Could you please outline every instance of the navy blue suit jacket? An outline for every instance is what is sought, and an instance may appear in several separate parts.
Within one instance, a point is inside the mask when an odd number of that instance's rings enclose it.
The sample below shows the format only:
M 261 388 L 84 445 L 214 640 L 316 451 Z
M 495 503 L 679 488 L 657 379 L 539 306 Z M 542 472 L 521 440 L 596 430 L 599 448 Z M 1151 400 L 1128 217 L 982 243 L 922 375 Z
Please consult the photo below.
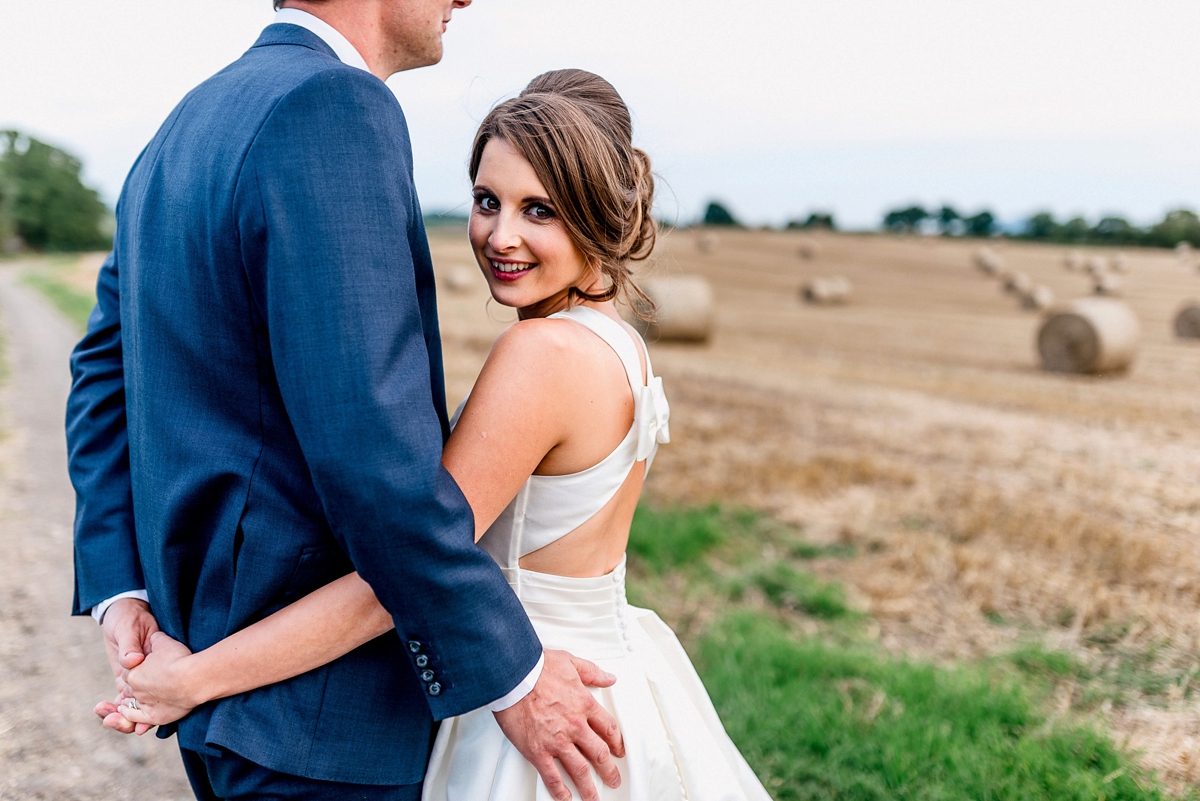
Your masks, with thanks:
M 541 644 L 495 563 L 474 544 L 472 511 L 439 459 L 448 432 L 432 266 L 415 190 L 406 122 L 394 96 L 378 78 L 341 63 L 318 37 L 295 25 L 272 25 L 242 58 L 194 90 L 179 104 L 138 159 L 121 194 L 114 252 L 100 272 L 97 307 L 72 358 L 73 385 L 67 418 L 71 476 L 77 491 L 75 614 L 125 590 L 145 587 L 161 628 L 193 649 L 202 649 L 356 568 L 394 618 L 397 629 L 335 662 L 292 680 L 203 706 L 178 724 L 181 745 L 198 751 L 228 749 L 274 770 L 318 779 L 369 784 L 409 784 L 422 779 L 433 721 L 486 705 L 511 690 L 537 664 Z

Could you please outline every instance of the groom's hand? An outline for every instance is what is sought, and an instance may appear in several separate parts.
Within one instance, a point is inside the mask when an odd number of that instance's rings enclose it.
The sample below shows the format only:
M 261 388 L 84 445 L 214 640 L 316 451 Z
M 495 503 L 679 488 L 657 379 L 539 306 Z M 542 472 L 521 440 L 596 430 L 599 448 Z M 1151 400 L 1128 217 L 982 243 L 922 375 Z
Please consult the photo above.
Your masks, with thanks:
M 151 648 L 151 635 L 160 630 L 147 602 L 133 598 L 124 598 L 113 603 L 105 612 L 102 626 L 107 655 L 115 678 L 120 682 L 123 672 L 140 665 Z M 110 727 L 122 732 L 142 734 L 151 727 L 140 724 L 134 724 L 126 721 L 124 725 Z M 98 704 L 96 713 L 102 717 L 101 712 Z
M 622 780 L 612 758 L 624 756 L 623 740 L 615 719 L 593 697 L 586 687 L 610 687 L 617 680 L 587 660 L 579 659 L 564 651 L 546 650 L 543 670 L 533 690 L 514 706 L 494 714 L 503 732 L 520 752 L 538 771 L 552 796 L 560 801 L 570 801 L 571 793 L 555 763 L 556 758 L 568 773 L 584 801 L 598 801 L 599 796 L 591 779 L 589 762 L 608 787 L 617 788 Z

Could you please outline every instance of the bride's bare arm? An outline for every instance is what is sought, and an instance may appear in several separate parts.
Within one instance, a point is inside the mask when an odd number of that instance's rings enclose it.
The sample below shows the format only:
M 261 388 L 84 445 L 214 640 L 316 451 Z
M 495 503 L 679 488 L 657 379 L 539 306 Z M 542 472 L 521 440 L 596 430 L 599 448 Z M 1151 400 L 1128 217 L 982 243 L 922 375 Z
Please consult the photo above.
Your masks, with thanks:
M 268 617 L 195 654 L 164 634 L 152 643 L 153 649 L 145 661 L 118 681 L 118 704 L 99 704 L 96 711 L 112 729 L 126 730 L 123 721 L 161 725 L 180 719 L 197 705 L 289 679 L 339 658 L 394 627 L 369 585 L 355 573 L 334 581 Z M 443 462 L 468 499 L 476 517 L 476 539 L 491 524 L 565 431 L 561 363 L 556 358 L 555 331 L 539 320 L 514 326 L 497 343 L 478 380 L 471 399 L 445 451 Z M 126 696 L 136 699 L 139 709 L 117 708 Z
M 151 641 L 151 652 L 139 667 L 126 672 L 118 684 L 120 695 L 116 704 L 100 704 L 96 711 L 110 728 L 125 729 L 113 715 L 120 706 L 120 716 L 133 723 L 161 725 L 178 720 L 197 705 L 282 681 L 327 664 L 393 628 L 393 620 L 377 600 L 369 585 L 356 574 L 350 574 L 321 588 L 259 622 L 237 632 L 208 649 L 192 654 L 186 647 L 164 634 Z M 120 705 L 123 699 L 136 698 L 137 710 Z

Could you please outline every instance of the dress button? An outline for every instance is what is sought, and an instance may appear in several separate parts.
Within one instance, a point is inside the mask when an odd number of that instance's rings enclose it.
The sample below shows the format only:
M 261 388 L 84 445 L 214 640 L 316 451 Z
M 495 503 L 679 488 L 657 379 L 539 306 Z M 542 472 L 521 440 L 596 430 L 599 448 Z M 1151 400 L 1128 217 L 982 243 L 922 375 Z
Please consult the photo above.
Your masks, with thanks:
M 428 685 L 428 693 L 432 696 L 439 696 L 442 690 L 442 686 L 438 682 L 434 682 Z
M 627 650 L 631 652 L 634 650 L 634 647 L 630 642 L 627 646 Z
M 427 655 L 422 654 L 415 657 L 415 661 L 416 665 L 421 668 L 425 668 L 428 664 L 429 660 Z
M 432 682 L 435 677 L 434 671 L 427 669 L 420 674 L 420 678 L 427 683 Z
M 619 628 L 623 630 L 627 628 L 627 624 L 624 620 L 620 620 L 618 626 L 619 624 Z
M 408 649 L 414 654 L 419 653 L 421 649 L 421 645 L 418 641 L 410 640 L 407 644 Z

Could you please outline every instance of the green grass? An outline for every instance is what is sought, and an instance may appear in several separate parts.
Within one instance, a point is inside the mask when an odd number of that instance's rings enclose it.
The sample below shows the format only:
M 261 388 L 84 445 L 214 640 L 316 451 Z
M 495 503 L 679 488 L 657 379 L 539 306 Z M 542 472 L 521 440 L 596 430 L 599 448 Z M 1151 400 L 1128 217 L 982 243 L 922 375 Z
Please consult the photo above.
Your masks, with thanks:
M 81 292 L 51 274 L 43 272 L 30 272 L 24 276 L 24 282 L 42 293 L 82 332 L 86 329 L 87 321 L 96 303 L 94 295 Z
M 779 561 L 753 575 L 752 581 L 773 606 L 801 611 L 816 618 L 833 619 L 849 616 L 853 613 L 847 605 L 843 588 L 839 584 L 825 582 L 805 571 L 799 570 L 785 562 Z
M 1089 717 L 1102 703 L 1155 693 L 1186 692 L 1194 673 L 1171 675 L 1166 685 L 1154 671 L 1154 653 L 1092 667 L 1076 656 L 1030 642 L 1005 655 L 942 667 L 887 655 L 872 638 L 865 613 L 855 610 L 842 585 L 819 577 L 820 562 L 855 558 L 850 547 L 809 543 L 802 529 L 753 512 L 714 505 L 702 508 L 639 508 L 630 535 L 630 600 L 657 609 L 672 622 L 692 655 L 732 737 L 778 801 L 801 799 L 996 799 L 1161 799 L 1156 779 L 1138 768 Z M 1070 687 L 1073 701 L 1060 722 L 1047 721 L 1048 700 Z
M 1152 778 L 1143 774 L 1104 735 L 1087 725 L 1049 724 L 1039 707 L 1040 694 L 1013 676 L 975 665 L 946 668 L 887 657 L 866 646 L 832 644 L 815 637 L 795 639 L 782 624 L 753 612 L 731 613 L 698 639 L 696 663 L 728 730 L 777 801 L 805 799 L 855 800 L 1046 799 L 1163 799 Z
M 708 552 L 726 540 L 720 507 L 715 506 L 699 509 L 669 509 L 657 510 L 644 505 L 638 507 L 631 527 L 628 548 L 630 553 L 653 572 L 660 574 L 669 569 L 695 563 Z

